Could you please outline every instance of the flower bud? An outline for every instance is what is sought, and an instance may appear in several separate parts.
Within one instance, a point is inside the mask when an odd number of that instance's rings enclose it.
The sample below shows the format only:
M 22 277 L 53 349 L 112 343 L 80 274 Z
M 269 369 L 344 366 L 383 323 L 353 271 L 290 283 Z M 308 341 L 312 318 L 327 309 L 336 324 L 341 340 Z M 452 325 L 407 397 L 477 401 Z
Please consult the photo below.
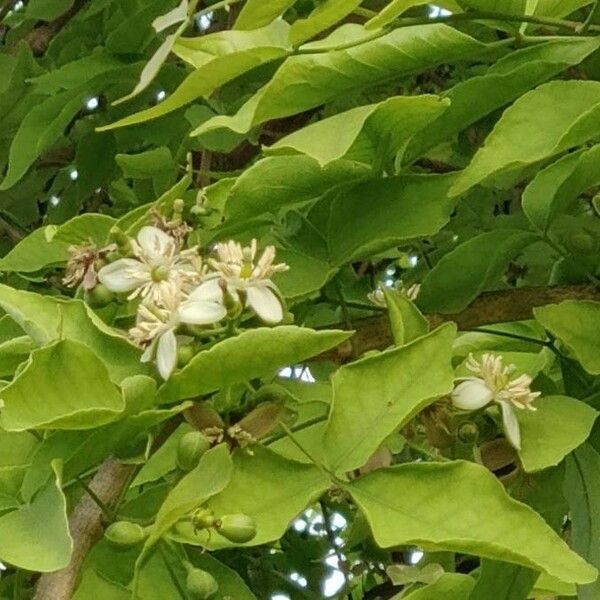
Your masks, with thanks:
M 244 514 L 230 514 L 222 517 L 214 526 L 221 535 L 230 541 L 241 544 L 251 541 L 256 535 L 256 524 L 253 518 Z
M 478 438 L 479 434 L 479 430 L 476 424 L 470 421 L 465 421 L 458 426 L 457 436 L 460 441 L 466 444 L 470 444 L 475 442 Z
M 147 538 L 147 531 L 141 526 L 139 524 L 127 521 L 118 521 L 111 524 L 105 531 L 105 536 L 114 546 L 125 548 L 137 545 Z
M 195 348 L 191 345 L 185 345 L 183 346 L 178 346 L 177 353 L 177 365 L 180 369 L 186 366 L 195 355 Z
M 84 291 L 84 300 L 91 308 L 102 308 L 108 305 L 114 298 L 116 295 L 102 284 L 99 283 L 92 288 Z
M 119 227 L 115 225 L 111 229 L 109 233 L 109 237 L 110 241 L 116 244 L 119 251 L 122 255 L 127 255 L 131 254 L 132 250 L 131 240 Z
M 193 568 L 190 566 L 187 576 L 186 583 L 186 588 L 190 599 L 197 600 L 207 600 L 214 596 L 218 591 L 219 587 L 217 582 L 211 574 L 199 568 Z
M 184 200 L 180 198 L 178 198 L 173 201 L 173 216 L 176 217 L 180 217 L 182 214 L 184 210 L 185 206 Z
M 179 441 L 177 449 L 176 463 L 178 468 L 183 471 L 188 472 L 195 468 L 198 464 L 202 455 L 210 448 L 210 442 L 201 432 L 193 431 L 183 435 Z

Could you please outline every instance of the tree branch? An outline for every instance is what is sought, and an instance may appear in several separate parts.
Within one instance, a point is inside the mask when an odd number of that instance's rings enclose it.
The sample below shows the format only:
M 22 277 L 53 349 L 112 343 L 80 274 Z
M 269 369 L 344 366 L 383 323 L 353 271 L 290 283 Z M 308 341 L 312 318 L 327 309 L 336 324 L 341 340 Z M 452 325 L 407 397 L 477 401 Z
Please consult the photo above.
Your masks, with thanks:
M 34 600 L 67 600 L 72 598 L 79 580 L 79 574 L 86 557 L 92 547 L 102 534 L 103 530 L 103 516 L 101 508 L 88 494 L 84 494 L 69 518 L 69 526 L 71 535 L 73 539 L 73 550 L 70 564 L 62 570 L 42 575 L 38 581 Z M 107 459 L 92 480 L 89 487 L 98 498 L 109 508 L 114 508 L 129 482 L 136 466 L 123 464 L 115 459 Z
M 84 7 L 88 0 L 76 0 L 70 9 L 53 21 L 44 24 L 31 30 L 24 38 L 29 45 L 34 55 L 39 56 L 43 55 L 46 51 L 51 41 L 58 32 Z
M 600 289 L 592 285 L 565 286 L 521 288 L 485 293 L 472 302 L 466 309 L 456 314 L 431 314 L 426 316 L 433 328 L 445 322 L 454 321 L 460 330 L 467 330 L 480 326 L 498 323 L 525 320 L 533 317 L 533 308 L 566 300 L 600 300 Z M 327 360 L 339 363 L 347 362 L 352 356 L 352 348 L 355 356 L 371 350 L 380 350 L 390 346 L 393 342 L 387 315 L 369 318 L 354 322 L 355 333 L 351 340 L 319 356 L 314 360 Z

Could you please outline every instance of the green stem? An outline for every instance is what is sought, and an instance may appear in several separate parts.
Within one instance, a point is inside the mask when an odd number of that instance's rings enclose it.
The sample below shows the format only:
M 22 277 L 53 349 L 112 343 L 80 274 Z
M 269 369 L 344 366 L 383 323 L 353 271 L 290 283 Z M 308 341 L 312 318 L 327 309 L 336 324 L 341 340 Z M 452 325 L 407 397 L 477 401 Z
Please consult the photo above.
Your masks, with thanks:
M 442 22 L 449 22 L 449 23 L 480 20 L 489 20 L 519 23 L 528 23 L 570 30 L 576 32 L 582 28 L 584 24 L 580 22 L 567 20 L 556 18 L 531 15 L 510 15 L 489 11 L 470 11 L 472 12 L 458 13 L 435 18 L 423 17 L 418 17 L 400 18 L 397 21 L 401 27 Z M 600 26 L 590 24 L 587 30 L 594 31 L 600 31 Z
M 586 19 L 582 25 L 577 31 L 581 34 L 585 34 L 592 26 L 592 24 L 595 19 L 600 13 L 600 0 L 596 0 L 593 6 L 590 10 L 588 14 Z
M 548 347 L 553 346 L 551 342 L 537 338 L 532 338 L 525 336 L 508 332 L 501 331 L 487 328 L 483 327 L 477 327 L 470 329 L 464 330 L 473 332 L 484 333 L 515 339 L 540 345 Z
M 594 284 L 600 288 L 600 279 L 580 264 L 571 256 L 562 247 L 549 237 L 546 233 L 542 232 L 542 239 L 568 262 L 573 266 L 575 270 L 584 275 Z
M 181 586 L 180 579 L 173 569 L 166 551 L 164 545 L 161 543 L 159 546 L 159 550 L 163 559 L 165 565 L 173 583 L 182 599 L 185 600 L 188 598 L 188 594 L 185 589 Z
M 109 521 L 114 521 L 114 514 L 88 485 L 77 476 L 76 481 L 84 490 L 90 497 L 93 501 L 100 509 L 105 518 Z
M 283 422 L 281 421 L 279 425 L 290 439 L 291 442 L 318 468 L 322 471 L 322 473 L 336 481 L 337 481 L 337 477 L 317 460 L 308 449 L 305 448 L 295 435 L 293 431 Z
M 345 303 L 346 307 L 361 310 L 365 310 L 373 312 L 387 312 L 387 309 L 373 304 L 365 304 L 358 302 L 350 301 L 346 300 Z M 336 306 L 341 306 L 340 302 L 326 298 L 324 298 L 322 302 Z
M 348 308 L 348 306 L 343 294 L 343 290 L 340 281 L 336 278 L 335 283 L 336 290 L 340 303 L 340 305 L 346 328 L 352 331 L 353 327 L 352 322 Z
M 335 540 L 336 537 L 331 524 L 331 516 L 328 508 L 321 498 L 319 504 L 323 517 L 325 529 L 329 543 L 338 560 L 338 567 L 344 578 L 344 584 L 342 591 L 348 588 L 349 582 L 349 575 L 346 568 L 344 558 L 341 553 Z M 344 594 L 340 593 L 340 597 Z
M 441 455 L 439 455 L 431 451 L 416 443 L 406 439 L 406 445 L 412 449 L 426 457 L 438 462 L 449 462 L 451 460 Z
M 288 428 L 292 432 L 301 431 L 311 426 L 327 420 L 327 415 L 322 415 L 308 420 Z M 262 443 L 265 445 L 270 445 L 276 442 L 288 435 L 284 432 L 282 433 L 277 433 L 272 436 L 267 440 Z

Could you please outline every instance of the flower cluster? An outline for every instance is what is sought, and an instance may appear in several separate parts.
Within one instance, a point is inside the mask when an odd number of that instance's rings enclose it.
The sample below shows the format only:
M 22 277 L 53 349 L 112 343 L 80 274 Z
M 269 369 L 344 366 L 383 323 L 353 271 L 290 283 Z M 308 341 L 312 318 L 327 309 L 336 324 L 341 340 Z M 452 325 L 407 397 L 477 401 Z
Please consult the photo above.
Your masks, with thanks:
M 285 314 L 279 291 L 270 278 L 275 274 L 287 270 L 287 265 L 274 263 L 276 250 L 270 245 L 258 259 L 256 239 L 247 248 L 234 241 L 215 245 L 215 257 L 203 262 L 196 248 L 183 249 L 183 241 L 154 226 L 144 226 L 139 232 L 135 240 L 128 240 L 129 254 L 105 265 L 97 273 L 98 281 L 112 292 L 128 294 L 128 300 L 140 298 L 135 325 L 129 332 L 130 338 L 144 350 L 142 361 L 155 360 L 159 372 L 164 379 L 169 378 L 176 366 L 178 355 L 178 331 L 181 325 L 213 327 L 226 318 L 239 316 L 245 308 L 251 309 L 262 321 L 272 324 L 280 322 Z
M 502 356 L 485 353 L 478 362 L 471 353 L 466 362 L 466 367 L 477 376 L 464 378 L 457 384 L 452 393 L 452 402 L 456 408 L 469 411 L 483 408 L 491 402 L 496 402 L 501 408 L 504 428 L 507 438 L 516 449 L 520 449 L 521 443 L 519 424 L 513 409 L 521 409 L 536 410 L 532 403 L 540 394 L 540 392 L 532 392 L 530 386 L 532 381 L 531 377 L 525 374 L 512 378 L 515 369 L 514 365 L 504 366 Z

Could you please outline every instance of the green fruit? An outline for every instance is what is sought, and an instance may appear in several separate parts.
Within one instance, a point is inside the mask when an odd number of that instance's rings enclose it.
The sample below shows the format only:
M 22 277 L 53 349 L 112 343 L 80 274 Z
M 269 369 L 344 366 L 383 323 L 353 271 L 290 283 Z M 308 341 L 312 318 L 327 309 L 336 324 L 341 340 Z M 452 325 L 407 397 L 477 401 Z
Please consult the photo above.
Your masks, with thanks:
M 570 252 L 581 255 L 588 255 L 594 253 L 597 249 L 598 245 L 595 238 L 590 233 L 583 231 L 570 234 L 565 241 L 565 244 Z
M 210 447 L 210 442 L 203 434 L 197 431 L 193 431 L 183 435 L 179 441 L 177 449 L 176 464 L 179 469 L 186 472 L 190 471 L 197 466 L 202 456 Z
M 193 345 L 186 345 L 184 346 L 179 346 L 177 352 L 177 367 L 181 368 L 185 367 L 195 355 L 195 351 Z
M 84 292 L 84 300 L 91 308 L 102 308 L 108 305 L 115 297 L 114 293 L 107 288 L 103 284 L 99 283 L 93 288 Z
M 256 535 L 256 523 L 252 518 L 244 514 L 231 514 L 225 516 L 220 519 L 218 525 L 216 526 L 217 530 L 222 536 L 235 543 L 245 543 L 253 539 Z
M 118 521 L 111 524 L 105 531 L 105 536 L 113 545 L 125 548 L 137 545 L 147 538 L 146 530 L 138 524 L 126 521 Z
M 211 574 L 203 570 L 196 568 L 190 568 L 186 580 L 186 587 L 190 598 L 194 600 L 207 600 L 212 597 L 217 593 L 219 587 L 217 582 Z

